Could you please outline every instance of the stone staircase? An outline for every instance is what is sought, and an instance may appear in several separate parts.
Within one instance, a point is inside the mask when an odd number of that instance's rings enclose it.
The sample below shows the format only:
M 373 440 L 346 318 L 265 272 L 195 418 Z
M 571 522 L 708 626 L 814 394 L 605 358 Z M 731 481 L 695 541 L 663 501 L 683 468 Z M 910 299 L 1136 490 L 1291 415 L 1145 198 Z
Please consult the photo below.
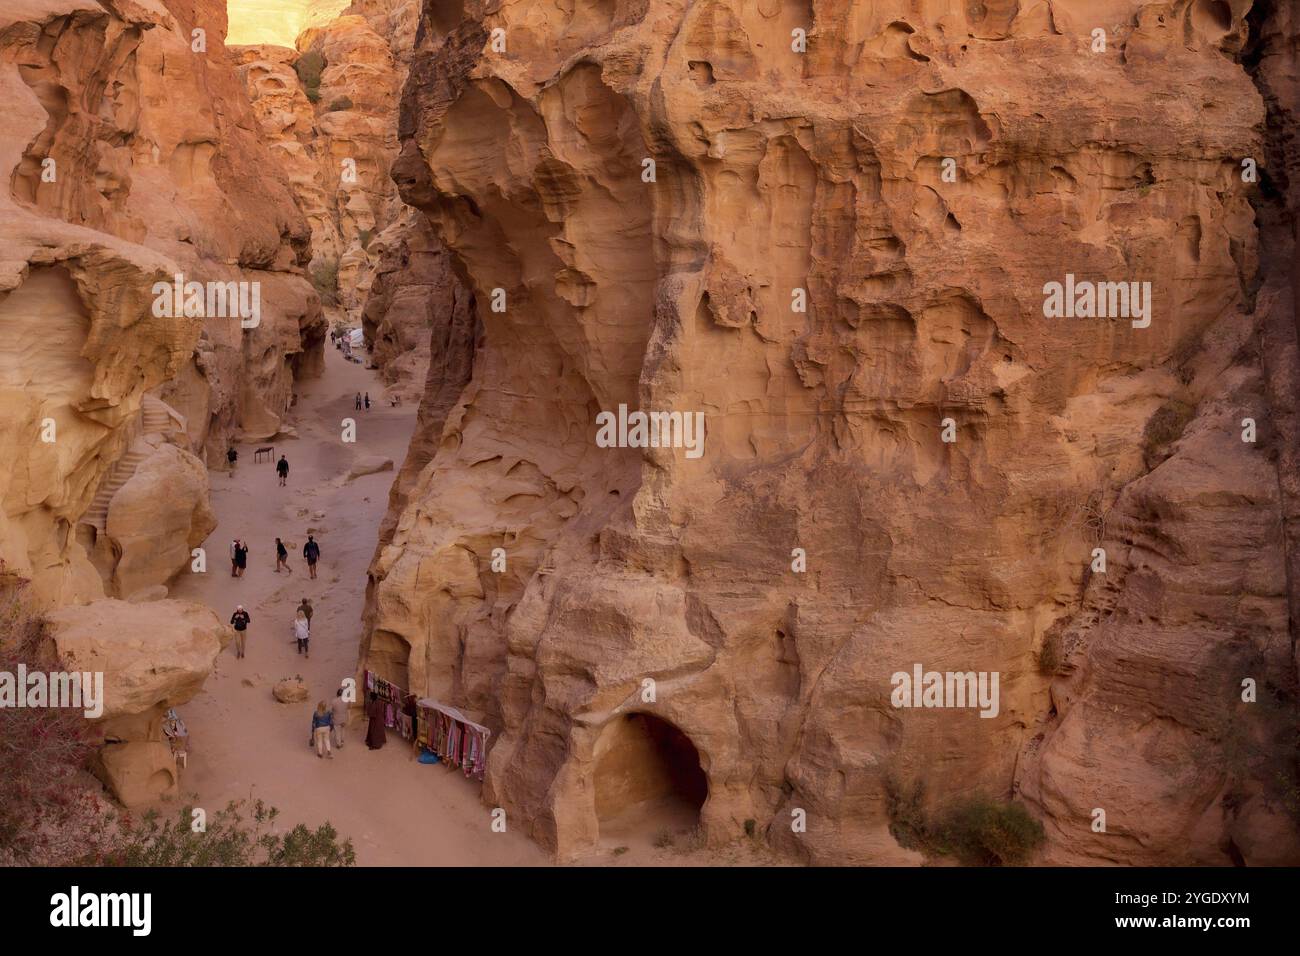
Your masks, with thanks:
M 105 531 L 108 512 L 113 495 L 134 475 L 136 468 L 153 452 L 153 444 L 146 440 L 152 436 L 163 437 L 186 430 L 184 418 L 159 399 L 147 394 L 143 400 L 140 414 L 130 427 L 132 435 L 128 442 L 126 454 L 116 462 L 113 468 L 102 481 L 91 503 L 79 522 L 89 524 L 101 532 Z

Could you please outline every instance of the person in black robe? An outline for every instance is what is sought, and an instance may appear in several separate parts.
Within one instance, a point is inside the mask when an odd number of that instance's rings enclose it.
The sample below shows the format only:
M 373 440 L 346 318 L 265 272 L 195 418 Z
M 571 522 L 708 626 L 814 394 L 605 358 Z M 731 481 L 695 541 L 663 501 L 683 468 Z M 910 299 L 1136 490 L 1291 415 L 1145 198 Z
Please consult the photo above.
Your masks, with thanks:
M 372 691 L 366 711 L 368 722 L 366 742 L 369 749 L 380 749 L 386 743 L 385 716 L 386 705 L 384 701 L 380 700 L 377 694 Z

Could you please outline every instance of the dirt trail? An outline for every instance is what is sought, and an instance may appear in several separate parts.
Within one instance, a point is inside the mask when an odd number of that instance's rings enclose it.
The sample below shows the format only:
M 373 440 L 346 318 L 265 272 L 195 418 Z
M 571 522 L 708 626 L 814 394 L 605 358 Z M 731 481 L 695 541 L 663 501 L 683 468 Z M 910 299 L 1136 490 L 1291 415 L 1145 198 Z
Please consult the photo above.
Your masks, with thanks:
M 328 346 L 324 376 L 301 384 L 293 418 L 300 438 L 276 443 L 276 455 L 285 454 L 291 466 L 287 488 L 279 488 L 272 463 L 253 463 L 253 446 L 239 446 L 240 458 L 235 474 L 212 472 L 212 505 L 219 524 L 207 542 L 208 572 L 178 577 L 171 595 L 211 605 L 226 621 L 241 602 L 251 614 L 247 658 L 236 660 L 233 645 L 222 655 L 202 694 L 180 710 L 191 732 L 192 751 L 180 785 L 210 812 L 234 798 L 256 796 L 279 808 L 286 824 L 331 822 L 341 834 L 352 839 L 361 865 L 536 865 L 548 862 L 545 854 L 521 833 L 492 833 L 490 810 L 479 801 L 479 784 L 441 766 L 418 764 L 408 744 L 391 732 L 387 747 L 373 752 L 365 748 L 363 721 L 354 715 L 344 749 L 331 760 L 319 760 L 307 744 L 311 711 L 318 700 L 332 698 L 341 679 L 354 675 L 366 577 L 394 471 L 345 480 L 354 457 L 383 454 L 400 467 L 414 423 L 415 406 L 392 408 L 382 401 L 382 386 L 377 377 Z M 293 610 L 304 595 L 314 604 L 311 658 L 299 657 L 289 631 Z M 284 705 L 273 700 L 270 689 L 277 679 L 300 674 L 311 688 L 308 702 Z M 228 550 L 232 537 L 246 538 L 251 549 L 248 570 L 240 580 L 230 577 Z M 310 580 L 301 553 L 309 527 L 323 550 L 317 581 Z M 274 573 L 277 534 L 289 544 L 293 574 Z M 346 416 L 357 420 L 357 443 L 343 444 L 341 422 Z M 354 411 L 354 393 L 370 390 L 371 410 Z

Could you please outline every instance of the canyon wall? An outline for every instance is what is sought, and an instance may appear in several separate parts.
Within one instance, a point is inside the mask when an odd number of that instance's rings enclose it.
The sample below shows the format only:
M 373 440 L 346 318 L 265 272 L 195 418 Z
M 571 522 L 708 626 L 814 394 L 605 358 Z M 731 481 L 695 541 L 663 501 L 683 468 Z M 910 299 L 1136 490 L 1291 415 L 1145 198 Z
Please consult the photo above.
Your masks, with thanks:
M 311 225 L 312 275 L 328 306 L 337 306 L 339 325 L 364 330 L 370 361 L 381 370 L 391 397 L 417 401 L 428 370 L 430 330 L 468 294 L 445 261 L 446 253 L 425 220 L 399 200 L 389 169 L 397 154 L 397 106 L 414 40 L 417 5 L 411 0 L 371 0 L 351 5 L 334 18 L 318 18 L 294 37 L 295 47 L 260 45 L 231 48 L 231 55 L 254 106 L 262 136 L 280 162 Z M 241 24 L 259 21 L 253 9 L 235 3 L 231 13 Z
M 1040 862 L 1295 864 L 1300 858 L 1295 797 L 1294 486 L 1296 336 L 1289 284 L 1295 246 L 1260 248 L 1269 230 L 1292 237 L 1294 201 L 1279 180 L 1293 130 L 1296 30 L 1282 3 L 1061 0 L 992 3 L 825 0 L 583 0 L 561 5 L 425 2 L 401 107 L 400 196 L 426 216 L 473 291 L 476 330 L 462 317 L 437 337 L 421 423 L 372 567 L 362 664 L 413 690 L 472 710 L 495 730 L 483 799 L 565 858 L 598 841 L 609 801 L 601 771 L 635 713 L 651 714 L 689 737 L 708 783 L 699 826 L 708 846 L 755 833 L 779 851 L 816 863 L 917 862 L 895 819 L 902 802 L 932 816 L 970 792 L 1022 801 L 1046 826 Z M 620 407 L 705 414 L 705 450 L 598 446 L 597 415 Z M 997 673 L 1001 692 L 994 710 L 895 707 L 893 676 L 924 671 Z M 1101 318 L 1051 312 L 1048 284 L 1134 283 L 1132 301 Z
M 0 466 L 0 567 L 31 581 L 32 596 L 54 614 L 60 634 L 105 665 L 110 688 L 125 687 L 142 668 L 151 674 L 148 693 L 112 700 L 100 768 L 119 799 L 132 803 L 175 791 L 175 773 L 159 730 L 162 711 L 196 693 L 230 631 L 211 612 L 182 602 L 128 603 L 104 598 L 158 598 L 173 575 L 190 572 L 191 555 L 216 525 L 208 504 L 207 465 L 222 467 L 232 440 L 261 440 L 281 432 L 297 378 L 320 371 L 325 330 L 318 298 L 306 276 L 310 231 L 287 183 L 258 139 L 253 112 L 222 46 L 227 16 L 220 0 L 148 0 L 97 4 L 82 0 L 20 0 L 0 10 L 0 277 L 0 430 L 6 455 Z M 170 654 L 186 659 L 174 672 L 161 664 Z

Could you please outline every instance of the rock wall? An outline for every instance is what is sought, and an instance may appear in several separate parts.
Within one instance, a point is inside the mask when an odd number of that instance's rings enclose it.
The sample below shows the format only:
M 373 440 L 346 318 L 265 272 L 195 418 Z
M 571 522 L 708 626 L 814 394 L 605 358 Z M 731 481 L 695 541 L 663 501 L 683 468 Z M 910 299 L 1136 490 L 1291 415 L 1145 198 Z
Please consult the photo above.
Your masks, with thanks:
M 153 454 L 138 441 L 150 431 L 145 402 L 158 400 L 183 428 L 167 440 L 176 449 L 153 459 L 151 482 L 185 489 L 176 503 L 189 521 L 187 540 L 205 535 L 203 463 L 222 464 L 231 438 L 261 439 L 278 433 L 292 398 L 294 378 L 319 369 L 324 332 L 318 299 L 304 275 L 309 232 L 285 180 L 272 173 L 249 107 L 222 47 L 226 10 L 218 0 L 179 0 L 99 6 L 67 0 L 30 0 L 0 13 L 0 164 L 9 188 L 0 191 L 0 389 L 0 425 L 15 456 L 0 467 L 0 552 L 9 568 L 31 579 L 40 598 L 56 604 L 92 600 L 120 587 L 160 582 L 186 565 L 179 557 L 142 575 L 140 566 L 113 567 L 127 545 L 102 525 L 113 489 L 139 487 L 128 471 L 134 460 Z M 157 285 L 178 276 L 201 283 L 242 283 L 251 310 L 256 286 L 259 306 L 247 329 L 231 305 L 161 308 Z M 130 507 L 124 499 L 112 512 L 130 547 L 145 554 L 174 524 L 123 523 Z
M 1294 808 L 1296 705 L 1293 501 L 1295 335 L 1279 336 L 1278 317 L 1295 318 L 1262 230 L 1289 207 L 1270 181 L 1244 182 L 1243 158 L 1278 176 L 1294 127 L 1281 88 L 1295 79 L 1295 34 L 1284 4 L 1067 0 L 1033 3 L 582 0 L 570 5 L 425 3 L 403 98 L 396 179 L 403 199 L 426 215 L 472 287 L 482 331 L 468 383 L 445 414 L 425 416 L 411 467 L 373 565 L 363 662 L 401 684 L 477 712 L 496 731 L 483 798 L 565 857 L 600 837 L 599 769 L 625 716 L 641 710 L 685 732 L 708 780 L 699 825 L 710 846 L 754 830 L 780 850 L 817 863 L 916 862 L 890 828 L 899 793 L 920 793 L 926 815 L 973 791 L 1024 802 L 1046 825 L 1043 862 L 1274 863 L 1300 860 Z M 705 413 L 706 450 L 599 447 L 596 415 L 619 408 Z M 997 713 L 894 707 L 892 676 L 913 669 L 999 674 Z M 1150 282 L 1149 308 L 1101 318 L 1048 317 L 1048 283 Z M 463 368 L 465 335 L 450 352 Z
M 161 733 L 162 713 L 196 694 L 230 632 L 209 609 L 157 599 L 215 526 L 208 502 L 207 464 L 221 466 L 232 439 L 259 440 L 281 431 L 296 379 L 320 370 L 325 329 L 318 298 L 305 275 L 310 232 L 286 182 L 255 135 L 254 115 L 223 49 L 226 13 L 220 0 L 165 0 L 96 4 L 70 0 L 25 0 L 0 10 L 0 296 L 0 437 L 7 452 L 0 469 L 0 567 L 31 581 L 33 596 L 50 614 L 60 654 L 73 666 L 106 672 L 108 704 L 96 769 L 121 802 L 134 805 L 176 793 L 176 766 Z M 200 290 L 170 293 L 177 276 Z M 136 597 L 144 603 L 104 600 L 105 596 Z
M 418 7 L 414 0 L 368 0 L 352 4 L 335 19 L 319 19 L 296 36 L 296 49 L 264 45 L 234 48 L 231 54 L 250 97 L 264 138 L 280 161 L 312 226 L 312 269 L 319 290 L 341 308 L 340 325 L 363 328 L 371 361 L 389 382 L 388 398 L 417 401 L 429 372 L 429 341 L 451 320 L 458 303 L 471 295 L 452 270 L 441 245 L 423 217 L 400 201 L 389 170 L 397 154 L 397 104 L 414 45 Z M 311 99 L 293 64 L 306 54 L 321 56 L 325 65 Z M 250 12 L 238 6 L 231 14 L 246 23 Z
M 232 640 L 234 631 L 209 608 L 188 602 L 167 600 L 133 604 L 111 599 L 56 609 L 49 617 L 53 639 L 61 660 L 70 671 L 104 674 L 102 713 L 95 718 L 95 735 L 103 742 L 93 769 L 126 807 L 140 806 L 178 793 L 178 769 L 161 726 L 167 710 L 185 703 L 197 695 L 222 649 Z

